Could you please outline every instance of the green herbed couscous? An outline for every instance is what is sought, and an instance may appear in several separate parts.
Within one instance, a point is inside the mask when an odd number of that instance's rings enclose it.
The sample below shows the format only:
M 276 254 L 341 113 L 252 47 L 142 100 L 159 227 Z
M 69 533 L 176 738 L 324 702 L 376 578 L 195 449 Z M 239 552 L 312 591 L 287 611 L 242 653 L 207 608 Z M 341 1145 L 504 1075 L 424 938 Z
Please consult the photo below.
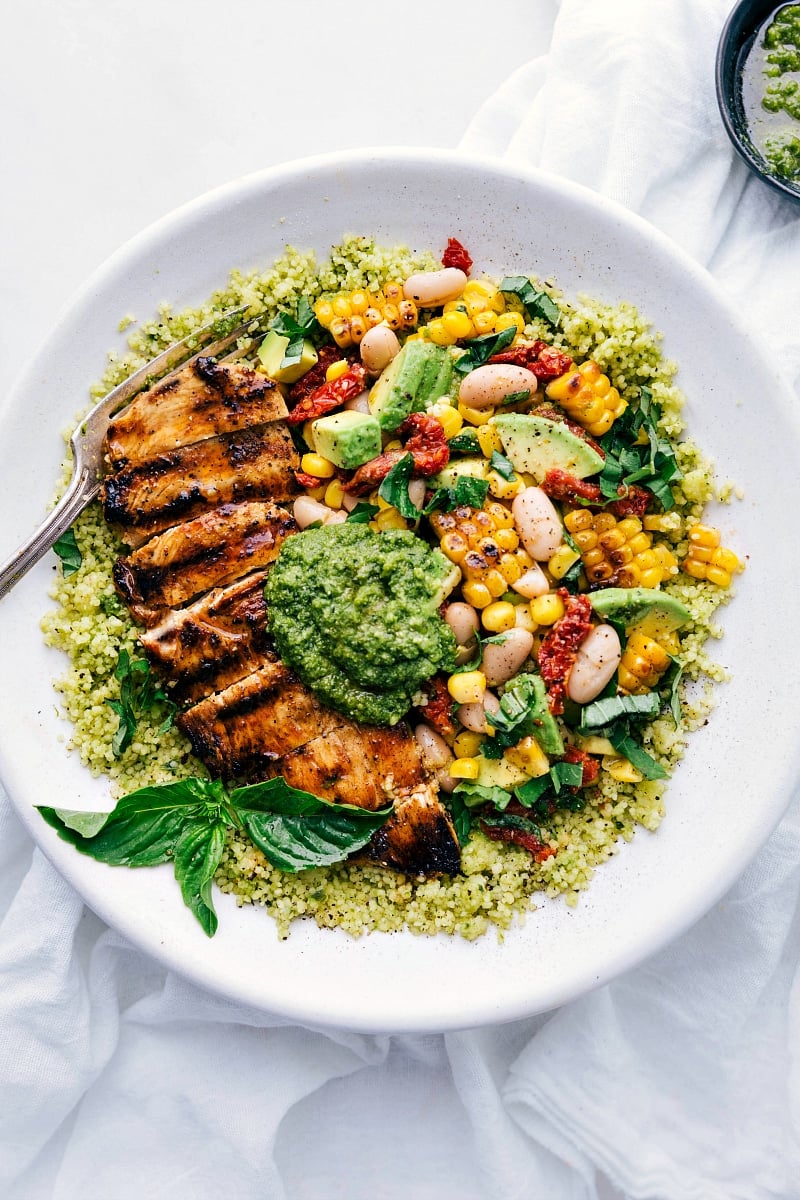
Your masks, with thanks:
M 463 248 L 452 242 L 444 258 L 347 238 L 324 263 L 291 248 L 269 270 L 238 273 L 201 308 L 174 313 L 168 305 L 129 336 L 126 355 L 114 355 L 92 394 L 99 398 L 166 347 L 234 307 L 246 304 L 268 332 L 259 360 L 309 418 L 293 422 L 299 465 L 294 512 L 310 548 L 346 537 L 348 555 L 367 553 L 376 541 L 402 555 L 405 538 L 423 536 L 429 561 L 414 568 L 424 585 L 413 605 L 441 625 L 430 642 L 416 638 L 415 655 L 439 681 L 434 687 L 418 664 L 393 697 L 385 721 L 411 708 L 428 774 L 437 778 L 460 844 L 460 870 L 423 877 L 352 857 L 385 816 L 347 843 L 340 860 L 300 870 L 309 859 L 275 856 L 261 816 L 252 818 L 246 786 L 226 792 L 173 719 L 177 705 L 142 657 L 138 627 L 115 588 L 114 563 L 126 548 L 94 502 L 73 526 L 75 545 L 52 592 L 57 607 L 42 621 L 46 641 L 68 655 L 69 669 L 55 683 L 74 749 L 92 774 L 108 776 L 114 798 L 189 779 L 202 812 L 250 813 L 247 820 L 218 820 L 208 877 L 200 879 L 190 854 L 179 871 L 178 832 L 165 839 L 160 862 L 173 857 L 185 900 L 212 934 L 210 883 L 270 912 L 282 937 L 299 916 L 356 936 L 368 931 L 443 932 L 473 938 L 522 918 L 540 893 L 575 903 L 597 868 L 642 826 L 654 832 L 662 819 L 667 778 L 681 757 L 687 734 L 704 723 L 724 672 L 706 653 L 707 640 L 721 636 L 713 617 L 741 565 L 701 518 L 715 491 L 710 463 L 682 433 L 683 399 L 656 335 L 632 305 L 567 299 L 551 284 L 517 276 L 491 281 L 473 273 Z M 347 717 L 381 721 L 375 672 L 331 696 L 347 695 Z M 540 533 L 552 509 L 559 520 L 554 543 L 531 556 L 530 504 Z M 364 389 L 364 364 L 372 365 L 370 399 L 341 414 L 348 378 Z M 599 628 L 614 652 L 610 670 L 579 650 Z M 269 624 L 282 656 L 303 677 L 286 621 Z M 267 576 L 275 597 L 290 595 L 298 563 Z M 47 817 L 84 852 L 90 853 L 94 829 L 67 827 Z M 510 676 L 495 664 L 518 644 L 526 651 Z M 313 367 L 320 379 L 315 391 L 296 389 Z M 429 292 L 456 279 L 465 279 L 444 297 Z M 555 443 L 554 458 L 539 459 L 542 440 Z M 145 864 L 130 848 L 114 861 Z M 297 604 L 297 621 L 314 606 Z M 639 509 L 619 503 L 643 496 Z

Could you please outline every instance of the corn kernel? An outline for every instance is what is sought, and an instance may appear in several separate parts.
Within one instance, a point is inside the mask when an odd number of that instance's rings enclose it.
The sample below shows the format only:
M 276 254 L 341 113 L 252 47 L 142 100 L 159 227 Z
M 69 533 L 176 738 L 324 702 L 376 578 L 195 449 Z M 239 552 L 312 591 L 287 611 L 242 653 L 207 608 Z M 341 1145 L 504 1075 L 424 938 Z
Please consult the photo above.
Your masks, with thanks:
M 529 776 L 534 778 L 543 776 L 550 768 L 550 761 L 533 736 L 527 736 L 506 751 L 505 756 L 511 764 L 526 772 Z
M 494 537 L 496 543 L 501 550 L 506 551 L 513 551 L 519 544 L 519 536 L 513 528 L 501 528 L 495 530 Z
M 350 332 L 351 338 L 354 344 L 359 345 L 369 327 L 364 317 L 360 315 L 354 315 L 350 320 Z
M 428 337 L 434 344 L 442 346 L 449 346 L 453 344 L 455 339 L 445 325 L 443 318 L 436 318 L 429 322 L 426 328 Z
M 354 315 L 363 315 L 370 306 L 371 296 L 366 292 L 359 289 L 350 293 L 350 302 L 351 310 Z
M 340 316 L 335 316 L 331 322 L 330 327 L 330 331 L 336 343 L 340 348 L 344 349 L 352 345 L 352 338 L 350 334 L 350 322 L 348 317 Z
M 555 593 L 547 593 L 530 601 L 529 605 L 532 618 L 538 625 L 551 626 L 564 616 L 564 601 Z
M 431 415 L 435 416 L 442 426 L 446 439 L 449 440 L 457 435 L 463 427 L 463 418 L 456 408 L 446 403 L 438 402 L 429 411 Z
M 470 580 L 462 586 L 462 594 L 465 602 L 471 605 L 475 608 L 481 610 L 490 604 L 493 598 L 492 594 L 484 583 L 478 581 Z
M 722 538 L 718 529 L 700 524 L 695 524 L 689 529 L 688 534 L 689 540 L 691 544 L 704 548 L 716 549 L 720 544 Z
M 497 316 L 491 309 L 474 313 L 472 316 L 473 336 L 482 336 L 486 334 L 494 332 L 496 326 Z
M 480 410 L 471 408 L 460 403 L 458 406 L 458 411 L 464 421 L 476 426 L 481 426 L 487 424 L 490 419 L 494 414 L 494 408 Z
M 481 622 L 484 628 L 494 633 L 506 632 L 516 626 L 516 606 L 510 602 L 498 600 L 483 609 L 481 615 Z
M 552 577 L 557 580 L 562 578 L 580 558 L 580 553 L 572 548 L 568 544 L 564 544 L 557 549 L 548 562 L 548 569 Z
M 380 512 L 375 516 L 375 523 L 381 532 L 389 530 L 404 530 L 408 528 L 407 522 L 396 509 L 391 508 Z
M 453 743 L 453 752 L 457 758 L 474 758 L 479 752 L 483 739 L 480 734 L 470 731 L 465 731 L 456 736 Z
M 502 504 L 490 500 L 485 506 L 485 511 L 490 515 L 494 522 L 496 529 L 514 529 L 514 518 L 509 508 Z
M 327 487 L 324 496 L 324 502 L 328 507 L 339 510 L 342 506 L 344 497 L 344 490 L 341 482 L 337 479 L 333 479 Z
M 491 569 L 484 577 L 483 582 L 489 591 L 491 596 L 495 599 L 502 595 L 508 590 L 508 586 L 504 577 L 500 571 L 496 569 Z
M 501 439 L 497 430 L 493 425 L 483 425 L 478 428 L 477 433 L 477 439 L 483 454 L 486 458 L 491 458 L 492 452 L 502 453 L 503 448 Z
M 327 368 L 325 376 L 327 382 L 332 382 L 342 377 L 349 370 L 349 364 L 345 358 L 334 362 Z
M 453 700 L 458 704 L 477 703 L 482 702 L 486 686 L 486 677 L 481 671 L 471 671 L 452 674 L 448 680 L 448 691 Z
M 331 301 L 326 299 L 320 299 L 314 306 L 314 312 L 317 319 L 323 327 L 328 328 L 335 315 Z
M 531 633 L 536 633 L 538 626 L 533 619 L 528 604 L 518 604 L 514 606 L 515 608 L 515 627 L 523 629 Z
M 313 476 L 319 479 L 327 479 L 332 477 L 335 473 L 336 468 L 332 462 L 316 452 L 311 452 L 302 456 L 301 461 L 301 470 L 305 473 Z
M 518 336 L 524 329 L 524 318 L 517 312 L 505 312 L 498 316 L 495 326 L 495 331 L 498 333 L 507 328 L 514 327 Z
M 473 780 L 477 779 L 480 771 L 480 765 L 476 758 L 460 758 L 453 761 L 449 767 L 449 773 L 452 778 L 461 779 Z
M 467 313 L 456 310 L 444 314 L 441 319 L 444 326 L 452 337 L 454 341 L 459 339 L 468 338 L 474 334 L 472 323 Z
M 706 580 L 722 588 L 729 588 L 732 581 L 730 573 L 710 563 L 705 576 Z

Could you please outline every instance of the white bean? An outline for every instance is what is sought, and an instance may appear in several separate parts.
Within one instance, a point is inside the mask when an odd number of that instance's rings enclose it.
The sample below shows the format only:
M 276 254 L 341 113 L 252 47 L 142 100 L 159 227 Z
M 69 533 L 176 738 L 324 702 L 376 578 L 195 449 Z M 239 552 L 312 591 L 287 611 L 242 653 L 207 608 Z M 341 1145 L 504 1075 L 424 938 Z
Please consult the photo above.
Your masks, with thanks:
M 472 371 L 464 377 L 459 390 L 459 400 L 467 407 L 478 410 L 496 407 L 502 403 L 506 397 L 516 393 L 527 393 L 532 396 L 537 388 L 537 377 L 526 368 L 510 364 L 487 364 Z
M 365 390 L 346 402 L 343 407 L 348 410 L 354 411 L 366 414 L 370 414 L 369 401 L 369 392 Z
M 422 723 L 415 727 L 414 734 L 419 747 L 424 765 L 433 771 L 448 766 L 454 757 L 452 752 L 440 734 L 426 724 Z
M 353 510 L 358 504 L 362 502 L 362 498 L 353 494 L 344 491 L 342 502 L 343 507 L 348 513 L 353 511 Z
M 295 520 L 300 528 L 304 529 L 317 521 L 325 521 L 332 511 L 327 506 L 308 496 L 300 496 L 294 501 L 293 512 Z
M 533 599 L 545 594 L 550 590 L 550 585 L 546 576 L 537 563 L 524 572 L 517 581 L 511 584 L 512 588 L 527 599 Z
M 328 508 L 327 511 L 327 515 L 322 519 L 324 525 L 333 525 L 346 522 L 347 518 L 347 512 L 342 509 L 338 510 L 332 510 Z
M 423 508 L 427 486 L 427 482 L 423 479 L 412 479 L 408 485 L 408 495 L 411 502 L 419 509 Z
M 405 281 L 403 289 L 405 299 L 415 301 L 420 307 L 433 307 L 441 305 L 460 296 L 467 282 L 467 276 L 461 269 L 451 267 L 435 271 L 414 274 Z
M 480 624 L 476 609 L 471 605 L 461 602 L 455 602 L 447 606 L 445 613 L 445 619 L 452 631 L 457 643 L 461 646 L 466 646 L 475 642 L 475 636 Z
M 521 540 L 526 551 L 537 561 L 546 561 L 555 553 L 562 541 L 562 524 L 555 508 L 546 493 L 540 487 L 529 487 L 517 495 L 512 502 L 512 514 Z
M 364 366 L 371 375 L 379 375 L 400 351 L 400 343 L 395 334 L 387 325 L 380 324 L 371 328 L 365 333 L 360 344 L 360 356 Z
M 481 669 L 485 676 L 487 684 L 494 686 L 505 682 L 516 675 L 533 649 L 533 635 L 527 630 L 517 626 L 503 633 L 503 642 L 487 644 L 484 649 Z
M 436 772 L 436 775 L 440 790 L 451 794 L 460 781 L 449 774 L 449 768 L 443 768 Z
M 568 697 L 576 703 L 585 704 L 594 699 L 610 681 L 621 659 L 621 647 L 618 635 L 611 625 L 601 624 L 593 628 L 580 644 L 575 661 L 567 677 L 566 690 Z
M 482 702 L 476 702 L 460 705 L 457 712 L 458 719 L 465 728 L 476 733 L 487 733 L 486 713 L 489 712 L 493 714 L 500 710 L 500 702 L 493 692 L 485 691 Z

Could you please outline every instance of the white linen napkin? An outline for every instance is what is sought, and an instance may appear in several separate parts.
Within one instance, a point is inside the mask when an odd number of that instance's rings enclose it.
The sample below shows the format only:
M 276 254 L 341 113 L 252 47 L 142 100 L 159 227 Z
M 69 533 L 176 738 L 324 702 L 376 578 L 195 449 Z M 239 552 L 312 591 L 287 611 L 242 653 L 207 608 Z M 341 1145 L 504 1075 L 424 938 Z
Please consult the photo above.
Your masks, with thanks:
M 204 1200 L 230 1194 L 240 1200 L 608 1200 L 611 1194 L 648 1200 L 793 1200 L 800 1196 L 800 916 L 800 806 L 799 802 L 736 887 L 695 929 L 641 968 L 555 1013 L 503 1027 L 436 1037 L 372 1037 L 309 1031 L 204 994 L 138 953 L 91 914 L 23 834 L 0 788 L 0 1195 L 5 1200 Z M 669 233 L 710 269 L 747 311 L 753 325 L 800 386 L 800 346 L 795 288 L 800 276 L 800 211 L 749 177 L 726 142 L 713 96 L 713 54 L 728 4 L 717 0 L 563 0 L 549 54 L 517 72 L 473 121 L 463 145 L 543 165 L 623 201 Z

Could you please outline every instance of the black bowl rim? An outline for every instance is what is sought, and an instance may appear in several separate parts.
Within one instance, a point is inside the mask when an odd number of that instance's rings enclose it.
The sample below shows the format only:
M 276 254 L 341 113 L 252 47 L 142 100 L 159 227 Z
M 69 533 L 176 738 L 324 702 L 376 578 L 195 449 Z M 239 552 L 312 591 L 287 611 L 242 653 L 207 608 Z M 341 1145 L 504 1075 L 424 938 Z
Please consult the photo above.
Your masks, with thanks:
M 751 170 L 769 186 L 795 201 L 800 203 L 800 183 L 796 186 L 771 173 L 760 158 L 755 155 L 741 136 L 732 112 L 732 99 L 725 81 L 726 70 L 733 56 L 739 52 L 743 38 L 734 43 L 734 31 L 738 32 L 739 18 L 743 9 L 751 8 L 754 0 L 738 0 L 731 11 L 723 27 L 717 47 L 715 78 L 718 105 L 727 134 L 735 149 Z M 779 2 L 773 5 L 769 12 L 774 12 L 785 5 Z M 731 72 L 735 79 L 739 72 L 731 63 Z M 751 27 L 754 34 L 764 21 L 759 21 L 759 25 Z

